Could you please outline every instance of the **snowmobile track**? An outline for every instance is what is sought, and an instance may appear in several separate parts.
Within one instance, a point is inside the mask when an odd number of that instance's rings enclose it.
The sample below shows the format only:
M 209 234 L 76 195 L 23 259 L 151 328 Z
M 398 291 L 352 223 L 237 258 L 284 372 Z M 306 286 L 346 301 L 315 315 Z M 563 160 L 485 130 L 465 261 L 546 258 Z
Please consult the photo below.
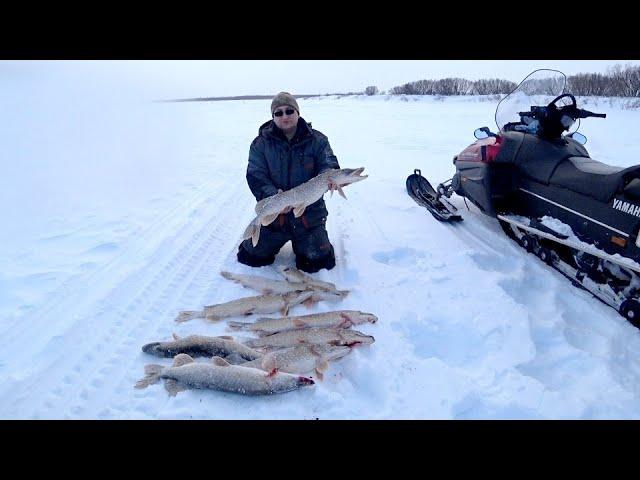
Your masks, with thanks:
M 141 373 L 133 365 L 139 361 L 141 339 L 147 340 L 160 330 L 168 331 L 176 327 L 173 321 L 177 309 L 187 308 L 212 292 L 211 279 L 217 277 L 222 263 L 235 247 L 237 202 L 242 184 L 233 189 L 226 189 L 224 197 L 212 203 L 205 187 L 185 205 L 176 208 L 153 224 L 114 260 L 93 275 L 89 284 L 95 287 L 93 298 L 73 307 L 73 303 L 79 295 L 69 294 L 46 306 L 37 318 L 41 322 L 51 315 L 62 314 L 71 320 L 57 337 L 46 343 L 35 358 L 20 359 L 19 344 L 30 339 L 20 338 L 19 331 L 12 339 L 16 351 L 9 357 L 22 364 L 28 362 L 34 375 L 17 382 L 9 382 L 11 389 L 4 397 L 13 414 L 18 413 L 22 397 L 32 396 L 34 391 L 51 392 L 43 395 L 42 404 L 36 411 L 48 417 L 48 411 L 64 412 L 69 399 L 73 399 L 65 416 L 94 417 L 100 412 L 87 412 L 83 407 L 90 396 L 110 392 L 103 403 L 110 404 L 109 397 L 132 387 L 132 379 Z M 110 289 L 100 288 L 101 282 L 126 265 L 128 259 L 148 252 L 145 248 L 158 234 L 162 239 L 140 269 L 130 273 Z M 205 223 L 190 225 L 181 220 L 173 232 L 167 225 L 176 227 L 175 219 L 185 219 L 194 208 L 204 212 Z M 63 345 L 82 345 L 75 351 L 63 351 Z M 243 210 L 251 210 L 249 197 Z M 95 361 L 101 354 L 105 357 L 105 362 Z M 115 353 L 108 353 L 108 349 L 115 349 Z M 85 365 L 92 365 L 91 371 Z

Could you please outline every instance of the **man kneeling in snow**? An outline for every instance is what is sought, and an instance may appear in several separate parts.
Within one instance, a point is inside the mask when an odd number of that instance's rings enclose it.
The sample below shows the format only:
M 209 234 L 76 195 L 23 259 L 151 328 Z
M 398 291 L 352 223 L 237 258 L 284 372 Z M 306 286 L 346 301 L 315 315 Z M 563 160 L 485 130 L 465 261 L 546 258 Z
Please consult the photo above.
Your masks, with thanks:
M 286 92 L 280 92 L 273 99 L 271 105 L 272 119 L 259 127 L 259 134 L 250 145 L 249 160 L 246 177 L 248 184 L 257 201 L 276 194 L 280 190 L 289 190 L 309 180 L 326 170 L 340 168 L 336 157 L 333 153 L 327 137 L 310 126 L 299 114 L 299 107 L 294 97 Z M 272 224 L 262 228 L 257 245 L 253 246 L 250 238 L 240 244 L 237 256 L 239 262 L 254 267 L 269 265 L 275 261 L 275 256 L 286 242 L 291 240 L 296 259 L 296 268 L 311 273 L 324 268 L 331 270 L 335 265 L 335 255 L 326 230 L 326 220 L 328 213 L 324 200 L 320 200 L 308 206 L 299 218 L 295 218 L 291 209 L 284 210 Z

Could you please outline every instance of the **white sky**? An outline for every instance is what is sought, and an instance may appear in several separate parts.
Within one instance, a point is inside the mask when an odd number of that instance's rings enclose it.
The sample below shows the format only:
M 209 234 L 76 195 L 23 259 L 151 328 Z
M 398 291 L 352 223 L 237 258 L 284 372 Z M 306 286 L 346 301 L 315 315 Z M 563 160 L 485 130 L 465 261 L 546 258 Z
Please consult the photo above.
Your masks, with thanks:
M 640 61 L 620 60 L 407 60 L 256 60 L 190 61 L 182 60 L 162 61 L 140 60 L 114 61 L 88 60 L 64 61 L 0 61 L 0 87 L 3 81 L 34 82 L 34 88 L 42 83 L 83 85 L 90 89 L 126 87 L 134 88 L 148 98 L 157 99 L 258 94 L 271 95 L 283 90 L 298 94 L 362 91 L 366 86 L 375 85 L 382 91 L 412 81 L 456 76 L 474 80 L 480 78 L 502 78 L 518 82 L 535 68 L 551 68 L 560 70 L 568 75 L 587 72 L 605 73 L 614 64 L 640 64 Z

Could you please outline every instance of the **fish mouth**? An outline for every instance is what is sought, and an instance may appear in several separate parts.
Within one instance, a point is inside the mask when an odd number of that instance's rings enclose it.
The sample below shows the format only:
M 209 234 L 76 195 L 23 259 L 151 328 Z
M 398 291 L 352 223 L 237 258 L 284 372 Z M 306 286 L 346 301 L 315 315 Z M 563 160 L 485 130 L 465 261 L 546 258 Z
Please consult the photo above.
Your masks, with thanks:
M 359 175 L 364 171 L 364 167 L 353 169 L 343 169 L 347 171 L 346 175 L 339 179 L 338 183 L 342 187 L 368 178 L 368 175 Z
M 142 349 L 143 353 L 155 354 L 156 349 L 160 344 L 160 342 L 152 342 L 154 343 L 149 343 L 143 346 Z
M 311 379 L 306 377 L 301 376 L 299 377 L 298 378 L 298 384 L 302 386 L 306 386 L 313 385 L 315 384 L 314 380 Z
M 355 182 L 360 181 L 366 178 L 368 178 L 368 175 L 361 175 L 365 168 L 364 167 L 360 167 L 360 168 L 355 169 L 351 172 L 349 174 L 348 180 Z

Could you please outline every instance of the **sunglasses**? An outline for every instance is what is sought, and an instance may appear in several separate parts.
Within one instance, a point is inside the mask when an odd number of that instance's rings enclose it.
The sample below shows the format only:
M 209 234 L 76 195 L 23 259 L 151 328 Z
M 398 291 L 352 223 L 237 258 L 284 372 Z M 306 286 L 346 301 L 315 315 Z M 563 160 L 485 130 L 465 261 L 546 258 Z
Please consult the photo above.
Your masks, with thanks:
M 290 109 L 282 110 L 278 110 L 273 113 L 273 116 L 280 117 L 284 115 L 286 113 L 287 116 L 294 114 L 295 110 L 291 108 Z

